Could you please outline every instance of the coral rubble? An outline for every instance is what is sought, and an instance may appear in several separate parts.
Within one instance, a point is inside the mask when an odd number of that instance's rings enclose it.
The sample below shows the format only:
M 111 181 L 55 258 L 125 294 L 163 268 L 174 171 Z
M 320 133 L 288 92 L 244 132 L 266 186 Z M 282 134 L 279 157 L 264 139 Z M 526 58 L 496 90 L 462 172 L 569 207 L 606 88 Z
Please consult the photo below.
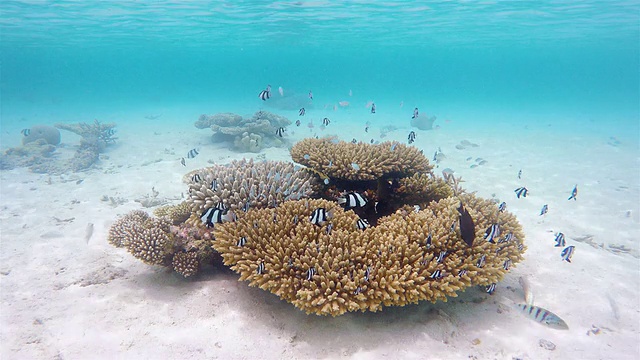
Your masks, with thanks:
M 48 144 L 56 146 L 60 144 L 60 140 L 61 138 L 59 130 L 54 127 L 49 126 L 45 125 L 35 125 L 34 127 L 33 125 L 22 139 L 22 144 L 24 145 L 43 138 L 46 142 Z

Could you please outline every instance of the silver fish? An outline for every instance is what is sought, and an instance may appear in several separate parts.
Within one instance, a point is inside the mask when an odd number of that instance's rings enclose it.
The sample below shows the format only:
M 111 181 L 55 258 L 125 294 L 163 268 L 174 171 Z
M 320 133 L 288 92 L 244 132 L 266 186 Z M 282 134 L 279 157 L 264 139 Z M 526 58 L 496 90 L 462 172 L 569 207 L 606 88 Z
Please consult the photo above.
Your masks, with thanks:
M 551 312 L 543 308 L 537 306 L 525 304 L 513 304 L 522 314 L 531 319 L 539 323 L 547 326 L 554 329 L 563 330 L 568 330 L 569 328 L 567 324 L 558 316 Z

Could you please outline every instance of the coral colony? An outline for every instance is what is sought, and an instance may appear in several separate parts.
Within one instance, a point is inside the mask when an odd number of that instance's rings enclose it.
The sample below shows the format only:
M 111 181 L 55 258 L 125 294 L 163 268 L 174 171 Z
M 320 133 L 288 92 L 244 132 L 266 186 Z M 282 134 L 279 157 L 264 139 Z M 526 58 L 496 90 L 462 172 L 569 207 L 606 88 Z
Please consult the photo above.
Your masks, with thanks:
M 193 171 L 185 175 L 189 196 L 182 204 L 157 209 L 153 217 L 141 211 L 134 211 L 115 222 L 108 235 L 111 245 L 125 248 L 136 257 L 149 264 L 169 266 L 185 277 L 194 276 L 204 265 L 221 260 L 250 285 L 272 292 L 307 313 L 337 316 L 349 311 L 378 311 L 384 306 L 399 306 L 424 300 L 444 301 L 470 286 L 483 286 L 490 294 L 511 267 L 523 259 L 523 231 L 516 218 L 493 202 L 468 193 L 459 185 L 461 180 L 448 173 L 444 178 L 434 174 L 428 159 L 415 147 L 393 142 L 374 144 L 344 142 L 334 138 L 304 139 L 291 148 L 290 153 L 296 165 L 286 162 L 242 160 Z M 486 229 L 497 228 L 493 237 L 486 239 Z

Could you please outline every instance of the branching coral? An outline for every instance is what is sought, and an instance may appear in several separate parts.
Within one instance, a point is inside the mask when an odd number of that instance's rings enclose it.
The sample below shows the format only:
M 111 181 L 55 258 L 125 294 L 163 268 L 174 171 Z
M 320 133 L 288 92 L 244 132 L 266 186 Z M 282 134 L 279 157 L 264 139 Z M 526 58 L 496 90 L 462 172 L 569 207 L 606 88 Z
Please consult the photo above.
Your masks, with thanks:
M 483 229 L 492 224 L 497 213 L 495 204 L 467 195 L 460 198 L 448 198 L 431 204 L 423 211 L 406 213 L 402 211 L 381 220 L 376 227 L 359 230 L 356 225 L 358 218 L 353 212 L 342 210 L 336 203 L 323 200 L 309 200 L 289 201 L 276 208 L 252 210 L 236 222 L 223 224 L 215 229 L 213 247 L 222 254 L 224 262 L 252 285 L 270 291 L 308 313 L 337 316 L 347 311 L 365 310 L 378 311 L 382 306 L 403 305 L 423 300 L 435 301 L 444 300 L 471 285 L 487 285 L 501 279 L 505 272 L 504 264 L 507 260 L 512 264 L 521 260 L 522 229 L 511 215 L 500 215 L 503 230 L 514 234 L 512 240 L 498 244 L 480 241 L 470 248 L 460 238 L 459 232 L 450 229 L 457 220 L 457 208 L 462 200 L 476 219 L 478 237 L 482 237 Z M 313 211 L 322 208 L 333 214 L 323 225 L 313 224 L 310 220 Z
M 174 240 L 169 228 L 169 223 L 161 218 L 154 218 L 142 211 L 133 211 L 116 221 L 110 229 L 108 236 L 108 242 L 117 247 L 124 247 L 133 255 L 137 258 L 148 264 L 161 265 L 167 263 L 167 258 L 173 253 Z

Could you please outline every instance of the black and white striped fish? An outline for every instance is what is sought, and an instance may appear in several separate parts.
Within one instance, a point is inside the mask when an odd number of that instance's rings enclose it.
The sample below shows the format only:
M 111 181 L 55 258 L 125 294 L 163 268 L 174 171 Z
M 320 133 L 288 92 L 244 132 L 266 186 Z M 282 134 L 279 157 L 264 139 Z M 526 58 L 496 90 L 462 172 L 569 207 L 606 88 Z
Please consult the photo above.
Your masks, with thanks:
M 299 112 L 299 116 L 304 116 L 306 113 L 306 111 L 304 107 L 302 108 L 300 108 Z
M 486 255 L 483 254 L 479 260 L 476 265 L 478 268 L 482 268 L 484 266 L 486 259 Z
M 299 127 L 301 125 L 301 121 L 299 120 L 300 119 L 296 120 L 295 125 Z
M 310 220 L 312 224 L 318 225 L 322 225 L 328 218 L 328 214 L 325 208 L 318 208 L 313 211 L 311 217 L 310 215 Z
M 503 212 L 506 211 L 507 206 L 506 202 L 503 202 L 499 204 L 498 208 L 499 212 Z
M 416 133 L 413 131 L 411 131 L 408 136 L 408 143 L 411 144 L 415 141 Z
M 231 221 L 236 220 L 232 213 L 228 212 L 225 210 L 218 207 L 212 207 L 205 210 L 202 214 L 200 218 L 202 222 L 208 227 L 213 227 L 217 223 L 221 223 L 224 221 Z
M 425 242 L 425 244 L 427 249 L 431 248 L 432 244 L 432 237 L 431 233 L 429 233 Z
M 313 267 L 312 267 L 307 271 L 307 275 L 306 279 L 309 281 L 311 281 L 316 273 L 316 269 Z
M 491 295 L 495 292 L 497 283 L 492 283 L 486 288 L 486 292 Z
M 365 219 L 360 218 L 360 219 L 357 220 L 356 225 L 358 229 L 363 230 L 369 227 L 370 226 L 369 222 Z
M 456 222 L 454 221 L 451 226 L 450 229 L 451 232 L 455 232 L 455 228 L 456 228 L 455 226 Z
M 512 263 L 510 259 L 506 259 L 503 265 L 504 270 L 508 271 L 509 270 Z
M 559 317 L 553 313 L 543 308 L 537 306 L 526 304 L 513 304 L 522 314 L 535 321 L 539 323 L 555 329 L 562 330 L 566 330 L 570 327 Z
M 187 158 L 192 159 L 190 158 L 195 158 L 199 153 L 197 149 L 198 148 L 194 148 L 190 150 L 187 155 Z
M 437 262 L 440 263 L 442 262 L 447 254 L 447 251 L 441 251 L 438 256 L 437 258 Z
M 351 142 L 352 144 L 356 144 L 357 142 L 357 141 L 354 137 Z
M 250 207 L 250 201 L 248 200 L 243 204 L 242 209 L 242 211 L 246 213 L 246 211 L 247 213 Z
M 368 266 L 365 271 L 364 278 L 364 280 L 368 282 L 370 277 L 371 272 L 371 268 L 372 267 Z
M 326 234 L 329 235 L 331 234 L 333 227 L 333 223 L 332 225 L 331 223 L 327 225 L 326 230 Z
M 441 269 L 440 271 L 439 269 L 435 271 L 429 276 L 432 279 L 438 279 L 442 277 Z
M 523 197 L 526 198 L 526 197 L 528 193 L 528 189 L 525 187 L 520 187 L 514 190 L 515 194 L 516 192 L 517 198 Z
M 242 246 L 246 245 L 246 237 L 242 236 L 244 237 L 241 237 L 238 241 L 236 245 L 239 247 L 243 247 Z
M 514 239 L 514 234 L 511 232 L 509 232 L 506 236 L 498 241 L 498 245 L 499 244 L 511 241 Z
M 565 236 L 562 232 L 558 232 L 560 233 L 557 233 L 554 241 L 556 242 L 555 246 L 553 247 L 564 247 L 565 245 Z
M 218 187 L 218 183 L 217 179 L 214 179 L 211 181 L 210 188 L 212 191 L 216 191 Z
M 561 254 L 562 260 L 566 261 L 570 263 L 575 249 L 575 246 L 571 245 L 572 246 L 569 246 L 564 249 L 563 250 Z
M 367 200 L 360 194 L 356 192 L 350 192 L 337 199 L 339 205 L 343 205 L 346 209 L 359 207 L 363 207 L 367 204 Z
M 262 275 L 264 273 L 265 269 L 265 265 L 263 261 L 261 261 L 257 268 L 257 273 L 258 275 Z
M 266 89 L 261 91 L 259 94 L 259 98 L 264 101 L 265 101 L 271 97 L 271 87 L 269 84 Z
M 196 183 L 201 181 L 201 176 L 197 173 L 193 175 L 191 179 L 193 181 L 191 182 L 196 182 Z
M 376 107 L 375 103 L 372 103 L 371 106 L 371 113 L 374 114 L 376 113 Z
M 360 286 L 358 286 L 354 292 L 354 295 L 356 295 L 360 294 L 362 290 Z
M 330 124 L 330 120 L 326 117 L 324 118 L 323 118 L 322 122 L 324 126 L 328 126 Z
M 286 130 L 284 127 L 280 127 L 276 130 L 275 134 L 280 137 L 283 137 L 283 135 Z
M 417 106 L 415 109 L 414 107 L 412 119 L 418 118 L 419 114 L 419 113 Z
M 461 269 L 463 270 L 458 271 L 458 277 L 461 277 L 467 274 L 467 270 L 465 269 Z
M 21 134 L 26 137 L 30 135 L 31 130 L 26 128 L 21 130 Z
M 541 216 L 546 214 L 548 211 L 548 205 L 546 204 L 544 204 L 539 215 Z
M 493 224 L 487 228 L 484 235 L 484 239 L 491 243 L 495 243 L 494 238 L 499 238 L 500 234 L 500 229 L 498 224 Z

